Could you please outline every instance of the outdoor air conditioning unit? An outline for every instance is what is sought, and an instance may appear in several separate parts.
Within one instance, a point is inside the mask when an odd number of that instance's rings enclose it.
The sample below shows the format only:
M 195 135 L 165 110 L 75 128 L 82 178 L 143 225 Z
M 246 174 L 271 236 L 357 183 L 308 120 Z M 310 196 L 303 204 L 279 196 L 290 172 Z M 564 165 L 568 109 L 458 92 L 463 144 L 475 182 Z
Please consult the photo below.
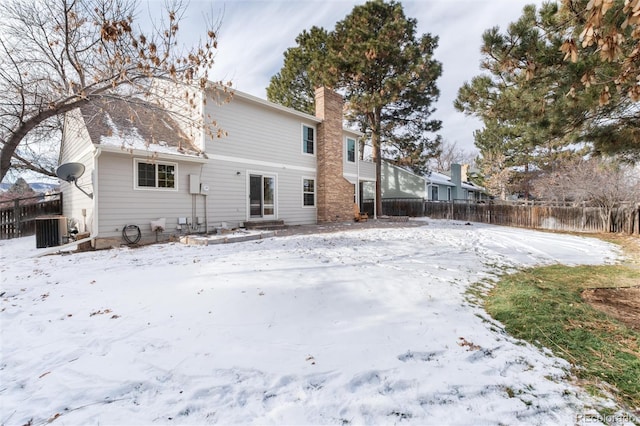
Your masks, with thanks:
M 68 236 L 67 225 L 67 218 L 63 216 L 43 216 L 35 219 L 36 248 L 43 248 L 59 246 L 65 243 Z

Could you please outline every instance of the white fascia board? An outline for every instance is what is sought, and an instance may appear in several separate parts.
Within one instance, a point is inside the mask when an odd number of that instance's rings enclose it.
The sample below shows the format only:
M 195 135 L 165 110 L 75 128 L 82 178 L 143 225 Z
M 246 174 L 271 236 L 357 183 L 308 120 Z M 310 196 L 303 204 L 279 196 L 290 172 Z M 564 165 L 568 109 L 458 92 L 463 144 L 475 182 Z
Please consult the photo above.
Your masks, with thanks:
M 462 183 L 462 188 L 477 191 L 485 191 L 485 188 L 478 186 L 473 185 L 466 183 Z
M 257 160 L 248 159 L 240 157 L 236 157 L 214 154 L 209 156 L 209 159 L 213 161 L 222 161 L 254 166 L 258 166 L 286 170 L 294 170 L 309 173 L 316 174 L 317 170 L 315 167 L 308 167 L 289 164 Z
M 443 181 L 437 180 L 427 179 L 427 183 L 431 185 L 441 185 L 446 186 L 455 187 L 456 185 L 449 181 Z

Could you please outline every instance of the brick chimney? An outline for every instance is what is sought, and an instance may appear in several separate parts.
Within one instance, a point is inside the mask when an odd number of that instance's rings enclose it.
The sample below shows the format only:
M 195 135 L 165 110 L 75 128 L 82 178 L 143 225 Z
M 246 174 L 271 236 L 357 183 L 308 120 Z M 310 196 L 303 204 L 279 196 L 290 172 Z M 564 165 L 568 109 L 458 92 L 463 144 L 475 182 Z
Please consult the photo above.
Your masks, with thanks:
M 462 168 L 460 164 L 451 164 L 451 182 L 456 186 L 452 188 L 452 197 L 454 200 L 463 198 L 462 191 Z
M 321 223 L 354 220 L 354 186 L 343 177 L 343 99 L 341 95 L 325 87 L 319 87 L 315 92 L 316 116 L 324 121 L 318 125 L 317 151 L 317 221 Z

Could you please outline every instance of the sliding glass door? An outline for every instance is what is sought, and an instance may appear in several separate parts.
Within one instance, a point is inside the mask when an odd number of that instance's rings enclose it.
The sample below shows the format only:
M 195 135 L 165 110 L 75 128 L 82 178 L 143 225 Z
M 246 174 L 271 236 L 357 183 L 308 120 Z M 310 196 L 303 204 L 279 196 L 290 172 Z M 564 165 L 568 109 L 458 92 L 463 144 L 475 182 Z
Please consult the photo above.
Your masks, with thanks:
M 251 174 L 249 178 L 249 200 L 250 218 L 255 219 L 261 218 L 266 219 L 275 219 L 276 205 L 276 180 L 275 176 Z

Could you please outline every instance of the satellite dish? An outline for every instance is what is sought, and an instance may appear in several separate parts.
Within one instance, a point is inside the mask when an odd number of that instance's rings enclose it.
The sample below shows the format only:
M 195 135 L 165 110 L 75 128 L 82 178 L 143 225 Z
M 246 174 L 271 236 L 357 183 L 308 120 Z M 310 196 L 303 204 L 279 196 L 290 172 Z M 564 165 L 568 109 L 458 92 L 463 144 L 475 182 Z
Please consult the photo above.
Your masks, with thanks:
M 83 174 L 85 170 L 85 166 L 81 163 L 66 163 L 61 165 L 56 169 L 56 173 L 57 177 L 65 181 L 69 182 L 73 182 L 80 178 Z
M 85 166 L 81 163 L 74 162 L 72 163 L 66 163 L 61 165 L 56 169 L 56 173 L 57 177 L 69 183 L 73 182 L 78 189 L 86 195 L 91 198 L 93 198 L 93 194 L 90 194 L 78 186 L 78 179 L 83 175 L 85 170 Z

